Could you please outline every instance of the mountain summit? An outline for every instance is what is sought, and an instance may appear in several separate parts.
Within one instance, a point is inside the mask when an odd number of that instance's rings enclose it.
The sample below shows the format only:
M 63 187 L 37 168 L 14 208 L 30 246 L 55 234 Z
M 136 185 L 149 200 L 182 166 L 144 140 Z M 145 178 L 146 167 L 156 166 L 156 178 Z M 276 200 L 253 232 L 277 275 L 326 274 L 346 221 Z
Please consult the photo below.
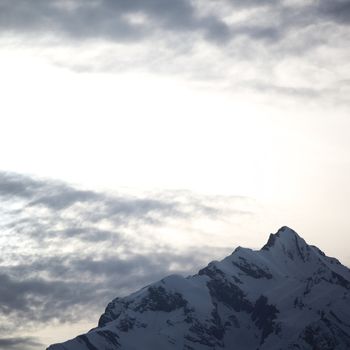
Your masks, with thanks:
M 253 250 L 239 247 L 229 256 L 219 262 L 212 262 L 195 275 L 186 278 L 176 275 L 169 276 L 126 297 L 114 299 L 107 307 L 104 314 L 100 318 L 98 327 L 85 334 L 63 343 L 51 345 L 47 350 L 112 350 L 116 349 L 135 350 L 211 350 L 215 349 L 246 350 L 343 350 L 350 349 L 350 270 L 341 264 L 337 259 L 328 257 L 318 248 L 307 244 L 296 232 L 287 227 L 283 227 L 276 233 L 271 235 L 261 250 Z

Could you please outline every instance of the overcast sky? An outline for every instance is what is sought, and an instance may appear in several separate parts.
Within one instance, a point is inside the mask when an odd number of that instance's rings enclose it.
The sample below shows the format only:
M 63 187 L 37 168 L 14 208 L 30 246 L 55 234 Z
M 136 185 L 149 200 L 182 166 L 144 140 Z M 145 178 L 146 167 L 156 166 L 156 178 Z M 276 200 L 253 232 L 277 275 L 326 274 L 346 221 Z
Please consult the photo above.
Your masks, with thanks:
M 350 48 L 350 1 L 346 0 L 49 0 L 0 0 L 0 248 L 0 350 L 39 350 L 54 342 L 62 341 L 95 326 L 107 303 L 116 296 L 124 295 L 170 273 L 190 274 L 213 259 L 221 259 L 239 245 L 258 249 L 266 242 L 269 234 L 286 224 L 310 242 L 350 267 L 348 205 L 350 190 Z

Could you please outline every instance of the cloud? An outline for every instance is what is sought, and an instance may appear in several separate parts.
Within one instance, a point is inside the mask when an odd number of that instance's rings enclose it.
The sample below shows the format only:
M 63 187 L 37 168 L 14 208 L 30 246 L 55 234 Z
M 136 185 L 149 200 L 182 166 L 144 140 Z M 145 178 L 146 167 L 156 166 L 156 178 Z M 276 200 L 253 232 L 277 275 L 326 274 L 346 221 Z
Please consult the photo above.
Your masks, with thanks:
M 10 338 L 0 338 L 0 350 L 30 350 L 34 348 L 43 347 L 44 345 L 39 342 L 35 339 L 37 338 L 29 337 L 14 337 Z
M 200 17 L 191 2 L 180 0 L 168 2 L 161 0 L 125 1 L 121 0 L 81 1 L 57 1 L 49 2 L 40 0 L 36 1 L 19 0 L 15 7 L 11 1 L 5 0 L 0 3 L 0 21 L 3 30 L 19 32 L 30 31 L 34 33 L 49 33 L 59 35 L 64 35 L 80 40 L 102 38 L 114 41 L 138 41 L 161 30 L 172 32 L 190 32 L 197 31 L 201 32 L 210 39 L 217 40 L 226 40 L 228 28 L 220 19 L 210 15 Z
M 213 258 L 226 255 L 233 247 L 208 244 L 207 239 L 215 240 L 215 233 L 205 231 L 212 222 L 230 217 L 240 219 L 254 217 L 248 199 L 243 197 L 205 196 L 186 191 L 167 191 L 133 194 L 124 192 L 110 193 L 81 189 L 63 182 L 0 171 L 0 199 L 7 202 L 0 209 L 0 245 L 2 249 L 0 264 L 0 323 L 6 324 L 6 329 L 0 329 L 1 336 L 13 339 L 13 331 L 19 332 L 55 322 L 74 322 L 95 315 L 96 319 L 108 302 L 115 297 L 128 294 L 171 273 L 192 273 Z M 13 348 L 20 347 L 14 343 Z
M 325 17 L 337 23 L 347 24 L 349 20 L 349 4 L 345 1 L 340 0 L 334 1 L 329 0 L 308 2 L 303 5 L 299 2 L 286 4 L 280 0 L 251 1 L 230 0 L 218 2 L 214 1 L 209 2 L 203 1 L 190 2 L 185 0 L 168 1 L 160 0 L 141 0 L 133 1 L 113 0 L 88 1 L 74 0 L 67 1 L 19 0 L 14 7 L 11 0 L 3 0 L 0 5 L 0 27 L 3 32 L 20 34 L 29 33 L 46 35 L 61 36 L 76 40 L 103 39 L 114 42 L 131 43 L 153 38 L 159 34 L 164 37 L 168 34 L 184 35 L 193 35 L 213 43 L 227 42 L 241 35 L 246 35 L 256 40 L 265 39 L 276 41 L 281 40 L 287 29 L 310 25 L 310 19 L 313 23 L 323 21 Z M 245 11 L 244 21 L 236 21 L 232 23 L 226 18 L 229 13 L 233 15 L 241 11 Z M 264 20 L 266 25 L 258 25 Z
M 32 198 L 39 189 L 43 188 L 43 183 L 28 177 L 24 177 L 13 173 L 5 172 L 0 172 L 0 195 L 6 197 L 10 196 L 14 196 L 26 198 Z
M 216 90 L 223 89 L 233 94 L 247 94 L 245 87 L 252 80 L 256 88 L 248 92 L 252 98 L 265 96 L 269 105 L 273 101 L 295 101 L 312 95 L 312 102 L 346 104 L 348 87 L 343 78 L 347 76 L 347 39 L 349 35 L 349 1 L 339 0 L 306 1 L 256 0 L 213 0 L 177 1 L 149 0 L 126 1 L 120 0 L 98 0 L 34 1 L 18 0 L 15 7 L 10 0 L 3 0 L 0 4 L 0 28 L 2 47 L 23 48 L 26 54 L 43 56 L 56 66 L 68 68 L 76 72 L 107 72 L 111 73 L 148 72 L 157 75 L 175 76 L 209 86 Z M 307 62 L 308 71 L 280 72 L 279 65 L 291 58 L 298 60 L 297 68 Z M 311 78 L 315 70 L 319 72 L 317 80 Z M 325 73 L 332 72 L 333 78 Z
M 77 189 L 73 187 L 58 181 L 34 179 L 27 176 L 4 172 L 0 172 L 0 195 L 7 199 L 14 199 L 18 198 L 27 200 L 27 204 L 25 208 L 29 210 L 38 207 L 45 208 L 55 213 L 55 216 L 60 213 L 70 209 L 84 211 L 85 218 L 93 222 L 99 221 L 105 218 L 119 222 L 130 222 L 131 219 L 149 221 L 154 223 L 161 218 L 156 218 L 157 214 L 168 216 L 186 216 L 191 214 L 180 209 L 180 203 L 164 199 L 160 200 L 156 198 L 139 198 L 131 196 L 127 196 L 109 195 L 88 190 Z M 197 207 L 192 210 L 198 210 L 202 209 L 208 211 L 208 206 L 203 207 L 197 202 Z M 79 233 L 75 230 L 70 232 L 73 234 Z M 21 223 L 25 222 L 25 220 L 18 222 Z
M 87 191 L 75 190 L 68 187 L 58 187 L 58 192 L 42 196 L 35 200 L 30 203 L 31 206 L 42 205 L 47 207 L 53 210 L 60 210 L 65 209 L 69 207 L 78 202 L 80 203 L 92 201 L 96 200 L 97 202 L 99 195 L 91 191 Z
M 81 298 L 82 302 L 91 301 L 89 290 L 92 284 L 85 283 L 85 287 L 81 282 L 78 287 L 75 282 L 66 283 L 62 281 L 50 281 L 39 278 L 29 278 L 22 280 L 16 279 L 6 274 L 0 274 L 0 280 L 1 284 L 0 291 L 0 309 L 2 314 L 9 315 L 15 313 L 25 313 L 24 318 L 31 322 L 37 320 L 44 322 L 50 319 L 59 318 L 60 313 L 56 312 L 61 308 L 65 308 Z
M 318 3 L 318 13 L 326 18 L 343 25 L 350 25 L 350 2 L 346 0 L 323 0 Z

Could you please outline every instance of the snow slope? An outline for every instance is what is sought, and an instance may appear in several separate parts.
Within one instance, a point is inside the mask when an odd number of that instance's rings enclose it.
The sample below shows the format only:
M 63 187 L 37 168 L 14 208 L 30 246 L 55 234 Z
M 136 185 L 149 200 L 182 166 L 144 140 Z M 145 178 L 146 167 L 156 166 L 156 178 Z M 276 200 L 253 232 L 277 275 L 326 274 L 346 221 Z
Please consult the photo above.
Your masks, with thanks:
M 177 349 L 196 350 L 222 349 L 239 350 L 283 350 L 294 349 L 313 350 L 350 349 L 350 270 L 335 259 L 328 257 L 316 247 L 308 245 L 298 234 L 288 227 L 283 227 L 275 234 L 271 234 L 267 243 L 262 249 L 257 251 L 239 247 L 229 256 L 219 262 L 214 261 L 195 275 L 186 278 L 176 275 L 169 276 L 126 297 L 114 299 L 107 307 L 104 314 L 100 318 L 97 328 L 64 343 L 51 345 L 47 350 L 112 350 L 116 349 L 135 350 L 173 350 Z

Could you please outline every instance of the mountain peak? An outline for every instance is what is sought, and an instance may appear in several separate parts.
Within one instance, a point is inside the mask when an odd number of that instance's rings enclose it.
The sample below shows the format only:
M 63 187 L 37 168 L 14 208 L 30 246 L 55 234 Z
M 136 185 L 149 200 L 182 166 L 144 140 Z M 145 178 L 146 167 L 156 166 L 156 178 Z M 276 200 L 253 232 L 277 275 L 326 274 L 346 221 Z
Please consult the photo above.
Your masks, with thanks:
M 274 254 L 281 254 L 286 255 L 292 260 L 297 256 L 304 262 L 309 260 L 311 252 L 311 247 L 306 243 L 304 239 L 297 234 L 294 230 L 286 226 L 282 226 L 275 234 L 270 234 L 268 241 L 261 249 L 263 251 L 268 251 Z
M 168 350 L 187 349 L 198 350 L 221 349 L 226 350 L 234 348 L 238 350 L 253 349 L 268 350 L 291 349 L 332 349 L 343 350 L 350 349 L 350 312 L 349 307 L 350 271 L 334 259 L 328 257 L 316 248 L 307 244 L 294 230 L 284 226 L 271 236 L 266 244 L 260 251 L 238 247 L 235 252 L 221 261 L 214 261 L 195 275 L 186 277 L 175 275 L 167 277 L 123 298 L 115 298 L 107 307 L 105 313 L 101 316 L 98 327 L 65 343 L 52 345 L 47 350 L 112 350 L 137 349 L 150 350 L 157 349 Z
M 268 250 L 273 247 L 280 245 L 282 245 L 286 247 L 291 245 L 293 246 L 297 243 L 301 242 L 304 244 L 306 244 L 304 240 L 292 229 L 286 226 L 282 226 L 275 234 L 270 234 L 269 238 L 267 242 L 263 247 L 262 250 Z
M 277 232 L 277 233 L 281 233 L 286 232 L 293 233 L 293 234 L 298 236 L 298 235 L 294 230 L 287 226 L 282 226 Z

